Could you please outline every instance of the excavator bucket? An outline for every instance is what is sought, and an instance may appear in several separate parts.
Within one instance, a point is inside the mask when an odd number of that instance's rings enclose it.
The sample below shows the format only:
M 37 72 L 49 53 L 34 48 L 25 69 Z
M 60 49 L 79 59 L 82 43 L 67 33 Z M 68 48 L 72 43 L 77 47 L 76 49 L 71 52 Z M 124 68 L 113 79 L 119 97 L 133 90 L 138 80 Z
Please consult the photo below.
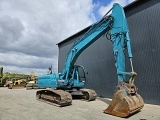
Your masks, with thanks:
M 143 108 L 144 104 L 144 102 L 141 96 L 135 92 L 137 91 L 135 85 L 130 85 L 126 86 L 126 85 L 121 89 L 116 91 L 111 102 L 108 107 L 104 110 L 104 113 L 110 114 L 115 116 L 122 117 L 127 117 Z

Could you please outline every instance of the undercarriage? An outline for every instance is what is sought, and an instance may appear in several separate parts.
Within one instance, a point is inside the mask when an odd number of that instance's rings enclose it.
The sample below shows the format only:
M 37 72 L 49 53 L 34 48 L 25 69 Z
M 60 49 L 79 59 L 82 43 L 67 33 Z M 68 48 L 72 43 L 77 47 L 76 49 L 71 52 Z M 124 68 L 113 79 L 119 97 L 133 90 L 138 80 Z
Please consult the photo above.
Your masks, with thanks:
M 91 89 L 86 89 L 82 88 L 84 89 L 74 90 L 68 90 L 64 91 L 66 90 L 54 89 L 51 88 L 49 89 L 40 90 L 36 92 L 36 96 L 37 100 L 44 102 L 60 107 L 67 106 L 72 104 L 72 99 L 79 99 L 88 101 L 92 101 L 96 99 L 97 95 L 95 91 Z

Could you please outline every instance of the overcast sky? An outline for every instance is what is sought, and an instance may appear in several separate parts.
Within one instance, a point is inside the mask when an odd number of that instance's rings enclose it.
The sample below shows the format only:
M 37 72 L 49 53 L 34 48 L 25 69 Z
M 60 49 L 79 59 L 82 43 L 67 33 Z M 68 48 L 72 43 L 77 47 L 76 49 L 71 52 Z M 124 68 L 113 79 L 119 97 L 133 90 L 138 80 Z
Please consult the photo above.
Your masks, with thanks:
M 0 61 L 0 65 L 4 67 L 4 72 L 10 72 L 19 73 L 30 74 L 31 71 L 34 71 L 36 75 L 44 74 L 48 71 L 48 67 L 52 64 L 54 71 L 57 72 L 58 70 L 58 47 L 56 44 L 79 31 L 92 24 L 98 20 L 112 7 L 113 3 L 117 2 L 124 6 L 134 1 L 135 0 L 0 0 Z

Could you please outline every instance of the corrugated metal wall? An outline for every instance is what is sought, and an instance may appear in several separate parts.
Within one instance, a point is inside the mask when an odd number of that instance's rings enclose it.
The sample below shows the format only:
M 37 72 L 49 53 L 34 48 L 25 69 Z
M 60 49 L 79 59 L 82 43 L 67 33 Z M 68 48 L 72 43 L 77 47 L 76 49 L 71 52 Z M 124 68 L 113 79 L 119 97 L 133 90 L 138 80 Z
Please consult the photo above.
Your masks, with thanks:
M 135 83 L 139 89 L 139 93 L 144 99 L 145 103 L 158 104 L 160 105 L 160 79 L 159 81 L 160 75 L 160 65 L 159 61 L 160 57 L 160 31 L 159 33 L 160 25 L 160 5 L 159 0 L 150 0 L 143 2 L 137 2 L 128 7 L 125 8 L 128 23 L 130 31 L 131 42 L 134 59 L 133 57 L 134 70 L 138 73 L 138 75 L 135 80 Z M 90 88 L 95 89 L 99 96 L 107 97 L 112 98 L 115 88 L 117 84 L 117 80 L 116 69 L 114 65 L 114 61 L 112 49 L 112 43 L 105 38 L 105 36 L 103 36 L 93 44 L 82 53 L 77 60 L 77 64 L 82 65 L 86 68 L 89 74 L 87 75 L 88 83 L 86 87 Z M 87 28 L 78 34 L 73 36 L 67 40 L 59 44 L 58 43 L 59 49 L 59 73 L 63 69 L 65 61 L 66 55 L 69 49 L 78 38 L 85 33 Z M 126 68 L 130 71 L 130 68 Z

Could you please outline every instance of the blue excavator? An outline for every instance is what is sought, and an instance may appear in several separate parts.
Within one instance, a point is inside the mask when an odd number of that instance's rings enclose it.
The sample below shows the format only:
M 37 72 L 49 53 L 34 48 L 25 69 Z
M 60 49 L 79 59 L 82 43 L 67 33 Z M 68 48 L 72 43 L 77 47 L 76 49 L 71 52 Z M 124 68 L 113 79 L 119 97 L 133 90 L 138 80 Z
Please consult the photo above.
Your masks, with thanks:
M 89 46 L 97 40 L 103 35 L 107 33 L 107 36 L 111 36 L 108 39 L 112 40 L 113 45 L 113 49 L 114 57 L 116 62 L 115 65 L 117 70 L 118 82 L 117 88 L 115 92 L 112 100 L 107 108 L 102 112 L 109 114 L 121 117 L 127 117 L 143 108 L 144 102 L 141 96 L 137 92 L 137 88 L 134 83 L 134 80 L 137 74 L 133 69 L 132 60 L 132 55 L 130 41 L 129 32 L 127 22 L 123 8 L 117 3 L 115 3 L 109 12 L 108 11 L 101 20 L 93 24 L 87 32 L 79 39 L 78 39 L 70 49 L 67 55 L 64 68 L 61 73 L 53 74 L 54 73 L 38 76 L 38 86 L 48 88 L 36 91 L 36 99 L 45 102 L 59 106 L 66 106 L 72 104 L 72 98 L 76 98 L 83 99 L 88 101 L 92 101 L 96 99 L 97 95 L 95 90 L 89 89 L 84 88 L 86 84 L 86 73 L 83 66 L 75 65 L 75 63 L 79 55 Z M 131 65 L 131 72 L 125 72 L 125 59 L 126 53 L 128 53 L 128 57 L 130 61 Z M 129 80 L 126 80 L 126 75 L 129 75 Z

